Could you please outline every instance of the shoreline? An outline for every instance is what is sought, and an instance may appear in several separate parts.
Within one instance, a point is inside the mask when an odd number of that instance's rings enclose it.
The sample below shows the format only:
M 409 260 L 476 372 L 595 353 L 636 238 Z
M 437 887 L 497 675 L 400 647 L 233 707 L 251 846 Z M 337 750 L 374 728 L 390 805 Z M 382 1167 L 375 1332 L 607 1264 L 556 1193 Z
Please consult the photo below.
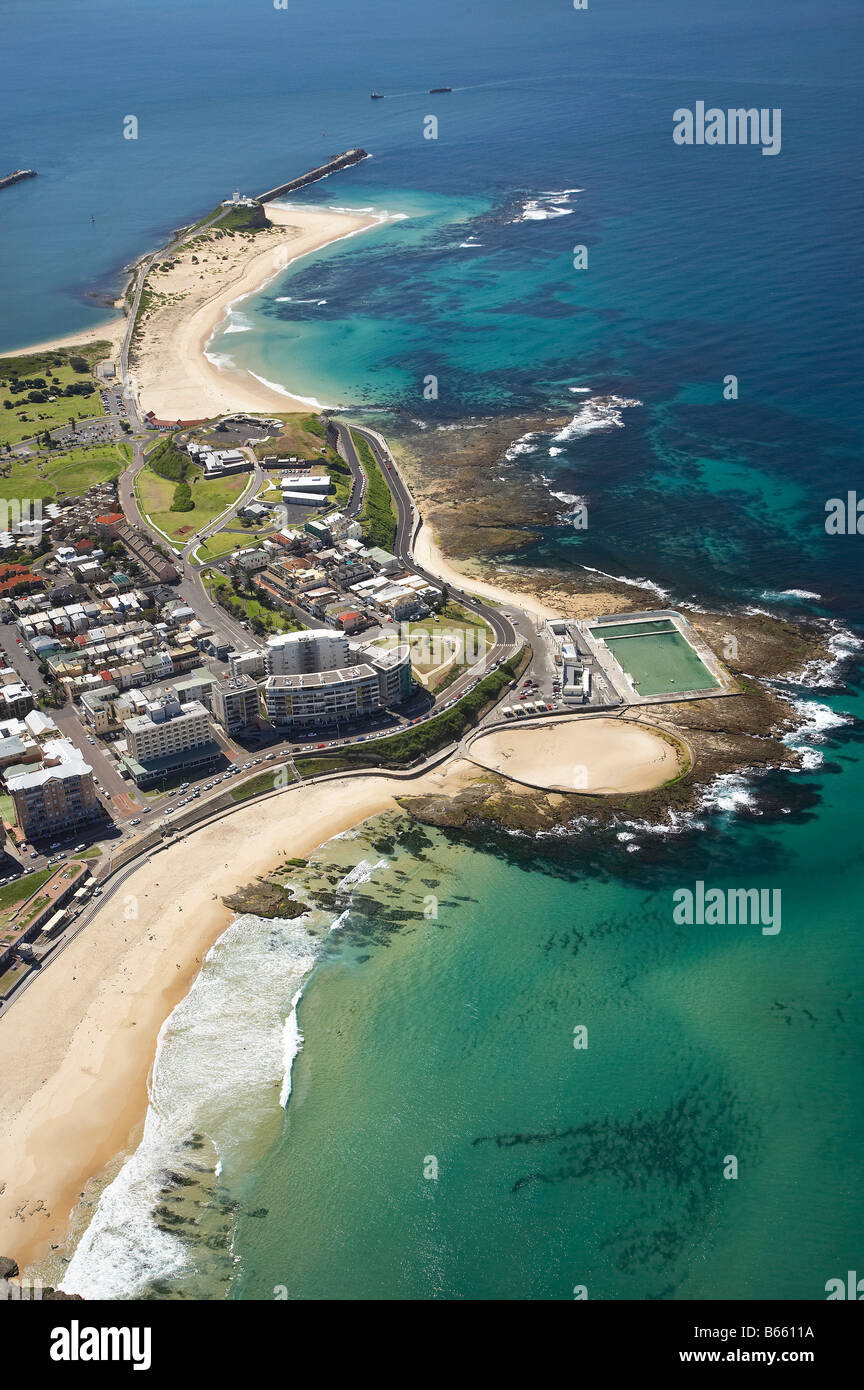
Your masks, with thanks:
M 10 1059 L 0 1104 L 0 1254 L 14 1257 L 23 1272 L 39 1264 L 70 1237 L 77 1205 L 88 1184 L 137 1145 L 149 1104 L 149 1082 L 160 1030 L 173 1009 L 188 994 L 206 955 L 238 914 L 223 905 L 222 897 L 271 870 L 287 855 L 306 857 L 330 840 L 382 812 L 399 810 L 394 794 L 408 786 L 420 792 L 447 792 L 478 773 L 473 766 L 453 760 L 410 781 L 380 773 L 290 787 L 263 804 L 250 803 L 154 853 L 125 881 L 80 934 L 0 1020 L 0 1042 Z
M 251 371 L 216 365 L 206 353 L 215 335 L 235 306 L 256 294 L 303 257 L 394 220 L 389 214 L 354 214 L 325 207 L 302 207 L 275 203 L 264 209 L 274 238 L 264 247 L 255 244 L 260 233 L 242 239 L 241 247 L 220 251 L 213 265 L 204 255 L 205 248 L 213 254 L 213 245 L 197 246 L 202 255 L 193 262 L 191 247 L 171 256 L 171 270 L 152 269 L 147 284 L 167 300 L 144 319 L 132 351 L 132 372 L 142 410 L 163 420 L 208 418 L 235 410 L 302 412 L 316 406 L 312 400 L 260 382 Z
M 530 593 L 506 589 L 484 581 L 467 570 L 461 570 L 446 559 L 435 538 L 433 530 L 428 521 L 423 520 L 414 545 L 414 553 L 419 565 L 452 586 L 459 588 L 469 587 L 474 593 L 500 604 L 516 606 L 543 619 L 557 619 L 565 616 L 564 610 L 550 607 Z
M 118 352 L 126 329 L 127 319 L 125 315 L 120 315 L 106 321 L 100 325 L 26 346 L 5 350 L 0 353 L 0 357 L 9 357 L 22 356 L 86 345 L 99 341 L 106 341 L 111 344 L 112 352 Z

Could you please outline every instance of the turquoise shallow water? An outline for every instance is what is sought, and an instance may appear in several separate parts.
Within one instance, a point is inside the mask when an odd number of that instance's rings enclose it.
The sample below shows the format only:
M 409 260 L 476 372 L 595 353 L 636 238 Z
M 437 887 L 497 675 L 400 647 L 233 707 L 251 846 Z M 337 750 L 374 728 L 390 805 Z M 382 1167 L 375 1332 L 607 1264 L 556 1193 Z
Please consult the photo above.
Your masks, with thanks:
M 590 836 L 549 848 L 517 842 L 496 855 L 431 834 L 418 853 L 378 835 L 374 848 L 389 864 L 375 873 L 334 948 L 306 986 L 298 1017 L 308 1044 L 295 1063 L 292 1098 L 281 1140 L 262 1165 L 247 1200 L 268 1218 L 240 1221 L 235 1298 L 269 1298 L 282 1285 L 290 1298 L 568 1298 L 579 1283 L 595 1298 L 819 1298 L 832 1271 L 855 1266 L 861 1119 L 853 1098 L 860 1074 L 862 945 L 856 930 L 858 845 L 845 776 L 824 775 L 819 821 L 708 816 L 709 834 L 684 829 L 665 837 L 633 829 L 600 852 Z M 781 886 L 784 916 L 778 937 L 763 936 L 757 927 L 675 927 L 670 893 L 699 875 L 713 885 Z M 441 898 L 437 921 L 424 917 L 430 891 Z M 588 1028 L 588 1048 L 573 1048 L 575 1025 Z M 739 1178 L 723 1180 L 724 1161 L 738 1157 Z M 846 773 L 861 757 L 846 745 L 840 753 Z M 819 835 L 820 875 L 811 870 L 814 834 Z M 438 1181 L 424 1177 L 430 1156 L 438 1160 Z M 393 908 L 407 917 L 385 925 Z
M 824 534 L 825 500 L 861 485 L 859 108 L 860 17 L 851 3 L 624 1 L 576 13 L 560 0 L 440 0 L 435 13 L 387 0 L 363 8 L 333 0 L 280 15 L 258 0 L 130 5 L 9 2 L 5 8 L 7 164 L 38 167 L 40 178 L 2 193 L 1 340 L 6 348 L 91 324 L 90 291 L 117 292 L 122 265 L 238 187 L 253 192 L 356 143 L 374 157 L 302 199 L 406 213 L 405 219 L 317 255 L 242 306 L 212 349 L 301 394 L 388 412 L 387 425 L 419 419 L 428 431 L 489 412 L 553 408 L 572 422 L 524 443 L 501 485 L 518 489 L 526 469 L 565 498 L 586 498 L 590 525 L 545 527 L 520 562 L 565 574 L 583 568 L 655 582 L 664 594 L 730 609 L 806 612 L 860 631 L 861 537 Z M 306 926 L 242 923 L 222 941 L 162 1041 L 146 1150 L 100 1208 L 68 1279 L 116 1295 L 271 1297 L 279 1285 L 296 1297 L 566 1298 L 579 1282 L 596 1298 L 821 1297 L 826 1279 L 860 1265 L 860 951 L 856 825 L 863 786 L 856 730 L 815 709 L 809 773 L 723 783 L 701 827 L 622 825 L 611 839 L 584 825 L 574 841 L 461 845 L 432 836 L 375 845 L 353 836 L 324 851 L 343 874 L 358 860 L 387 861 Z M 697 101 L 783 109 L 784 149 L 775 160 L 750 149 L 678 150 L 670 139 L 672 110 Z M 674 926 L 670 893 L 698 881 L 783 888 L 782 933 Z M 430 85 L 453 83 L 437 140 L 421 138 Z M 297 1039 L 292 1003 L 314 961 L 297 1014 L 304 1036 L 286 1112 L 278 1106 Z M 165 1167 L 195 1176 L 187 1199 L 165 1191 Z M 124 113 L 140 116 L 140 141 L 122 141 Z M 738 1155 L 739 1180 L 721 1179 L 724 1155 Z M 857 688 L 826 701 L 857 712 Z M 422 917 L 423 897 L 440 895 L 438 920 Z M 573 270 L 574 246 L 587 247 L 589 272 Z M 740 380 L 738 400 L 722 399 L 728 373 Z M 588 1027 L 588 1050 L 572 1048 L 576 1024 Z M 422 1177 L 427 1157 L 439 1160 L 438 1181 Z

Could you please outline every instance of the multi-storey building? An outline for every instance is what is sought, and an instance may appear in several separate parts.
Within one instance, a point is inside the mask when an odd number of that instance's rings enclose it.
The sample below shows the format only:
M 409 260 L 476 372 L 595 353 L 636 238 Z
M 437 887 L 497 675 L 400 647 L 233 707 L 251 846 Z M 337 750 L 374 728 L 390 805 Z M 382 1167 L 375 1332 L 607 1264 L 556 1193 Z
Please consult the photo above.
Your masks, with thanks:
M 96 792 L 92 770 L 72 744 L 65 740 L 56 740 L 45 747 L 45 759 L 41 768 L 7 778 L 7 788 L 12 797 L 18 822 L 28 839 L 40 839 L 56 834 L 65 834 L 76 827 L 99 819 L 103 813 Z
M 265 705 L 268 717 L 274 725 L 282 726 L 293 724 L 331 724 L 350 721 L 374 713 L 380 706 L 378 675 L 369 664 L 303 674 L 269 676 L 264 686 Z
M 384 707 L 401 703 L 410 695 L 412 687 L 410 652 L 407 644 L 388 649 L 370 646 L 362 648 L 347 643 L 349 662 L 344 666 L 312 672 L 268 677 L 264 689 L 265 705 L 270 721 L 277 725 L 300 724 L 330 724 L 362 718 Z
M 220 722 L 229 734 L 242 730 L 258 720 L 260 712 L 258 685 L 248 676 L 239 676 L 222 683 L 215 684 L 212 689 L 212 707 L 215 718 Z
M 345 636 L 330 629 L 322 628 L 283 634 L 268 639 L 265 657 L 267 674 L 273 676 L 304 674 L 333 669 L 349 663 L 349 645 Z
M 181 705 L 176 693 L 170 692 L 149 704 L 146 714 L 126 720 L 124 726 L 127 743 L 126 764 L 137 785 L 148 785 L 175 772 L 209 766 L 221 756 L 221 749 L 213 737 L 208 712 L 198 700 Z

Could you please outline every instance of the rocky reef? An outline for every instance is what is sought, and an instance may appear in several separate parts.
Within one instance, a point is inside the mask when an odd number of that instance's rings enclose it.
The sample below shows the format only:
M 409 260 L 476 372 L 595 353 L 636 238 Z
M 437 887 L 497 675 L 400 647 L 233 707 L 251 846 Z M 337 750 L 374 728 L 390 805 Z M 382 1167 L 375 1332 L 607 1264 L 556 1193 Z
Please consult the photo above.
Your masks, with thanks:
M 222 899 L 225 906 L 239 914 L 251 914 L 265 918 L 293 919 L 303 914 L 307 909 L 306 905 L 293 897 L 293 891 L 270 879 L 259 879 L 254 883 L 241 888 Z

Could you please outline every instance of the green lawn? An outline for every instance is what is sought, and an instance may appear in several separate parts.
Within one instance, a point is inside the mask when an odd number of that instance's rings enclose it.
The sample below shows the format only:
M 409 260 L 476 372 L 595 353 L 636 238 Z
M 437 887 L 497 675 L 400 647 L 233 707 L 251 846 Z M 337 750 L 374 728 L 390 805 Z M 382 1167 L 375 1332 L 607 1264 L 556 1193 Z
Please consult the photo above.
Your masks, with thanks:
M 28 898 L 42 886 L 55 872 L 54 867 L 26 874 L 12 883 L 0 886 L 0 912 L 5 912 Z
M 8 476 L 0 476 L 0 499 L 5 500 L 16 499 L 20 501 L 27 499 L 36 499 L 53 500 L 56 494 L 53 484 L 44 478 L 34 462 L 15 462 L 10 465 L 7 459 L 5 465 L 9 469 Z M 4 460 L 0 457 L 0 467 L 4 466 Z
M 128 461 L 118 445 L 107 444 L 90 448 L 73 450 L 47 458 L 43 468 L 43 476 L 55 485 L 56 492 L 74 496 L 81 495 L 93 486 L 111 481 L 124 471 Z
M 397 520 L 389 486 L 366 439 L 355 430 L 351 430 L 351 436 L 367 481 L 364 505 L 359 519 L 364 531 L 364 537 L 372 544 L 391 552 L 395 540 Z
M 302 459 L 324 461 L 325 455 L 321 452 L 325 445 L 324 434 L 325 428 L 319 417 L 313 414 L 304 415 L 296 414 L 281 414 L 277 412 L 272 418 L 281 418 L 283 422 L 281 434 L 269 438 L 263 443 L 253 446 L 258 459 L 269 455 L 287 456 L 295 456 Z
M 254 796 L 278 789 L 274 778 L 279 774 L 278 788 L 285 786 L 296 780 L 290 768 L 283 764 L 275 764 L 270 769 L 232 788 L 230 793 L 232 800 L 239 802 Z
M 218 479 L 205 479 L 201 469 L 191 465 L 187 475 L 194 507 L 191 511 L 175 512 L 170 511 L 176 487 L 175 481 L 160 477 L 147 466 L 140 472 L 136 480 L 136 490 L 141 510 L 154 526 L 170 537 L 173 543 L 181 547 L 187 543 L 195 533 L 213 522 L 221 513 L 238 500 L 248 482 L 248 474 L 237 474 Z
M 277 633 L 300 630 L 303 625 L 279 609 L 269 609 L 256 598 L 243 594 L 235 593 L 231 581 L 217 572 L 205 575 L 203 581 L 208 593 L 219 602 L 220 595 L 231 599 L 236 606 L 235 617 L 251 622 L 258 619 L 266 628 L 269 633 Z M 232 611 L 230 606 L 226 611 Z
M 98 386 L 90 372 L 77 372 L 70 364 L 70 356 L 79 356 L 91 365 L 110 354 L 112 349 L 106 340 L 84 346 L 13 357 L 0 357 L 0 447 L 7 442 L 14 445 L 42 431 L 67 424 L 70 417 L 77 419 L 104 416 Z M 57 396 L 55 401 L 31 402 L 27 400 L 28 391 L 14 392 L 9 388 L 16 375 L 21 380 L 43 378 L 48 396 L 75 383 L 89 382 L 96 388 L 91 395 Z M 6 401 L 11 403 L 11 409 L 6 408 Z
M 42 499 L 50 502 L 61 494 L 80 497 L 90 487 L 116 478 L 126 468 L 127 460 L 117 444 L 110 443 L 87 448 L 46 452 L 31 460 L 15 461 L 0 454 L 0 469 L 6 469 L 6 476 L 0 476 L 0 500 Z
M 407 637 L 411 646 L 413 668 L 429 690 L 437 691 L 479 660 L 493 643 L 493 636 L 485 621 L 451 600 L 444 605 L 440 614 L 407 624 Z M 381 645 L 394 646 L 405 640 L 404 624 L 396 635 L 386 637 Z
M 198 558 L 203 560 L 220 558 L 234 550 L 253 547 L 259 544 L 261 540 L 273 534 L 273 527 L 254 529 L 240 531 L 232 530 L 220 531 L 202 541 L 199 547 Z M 237 522 L 231 522 L 233 527 Z

